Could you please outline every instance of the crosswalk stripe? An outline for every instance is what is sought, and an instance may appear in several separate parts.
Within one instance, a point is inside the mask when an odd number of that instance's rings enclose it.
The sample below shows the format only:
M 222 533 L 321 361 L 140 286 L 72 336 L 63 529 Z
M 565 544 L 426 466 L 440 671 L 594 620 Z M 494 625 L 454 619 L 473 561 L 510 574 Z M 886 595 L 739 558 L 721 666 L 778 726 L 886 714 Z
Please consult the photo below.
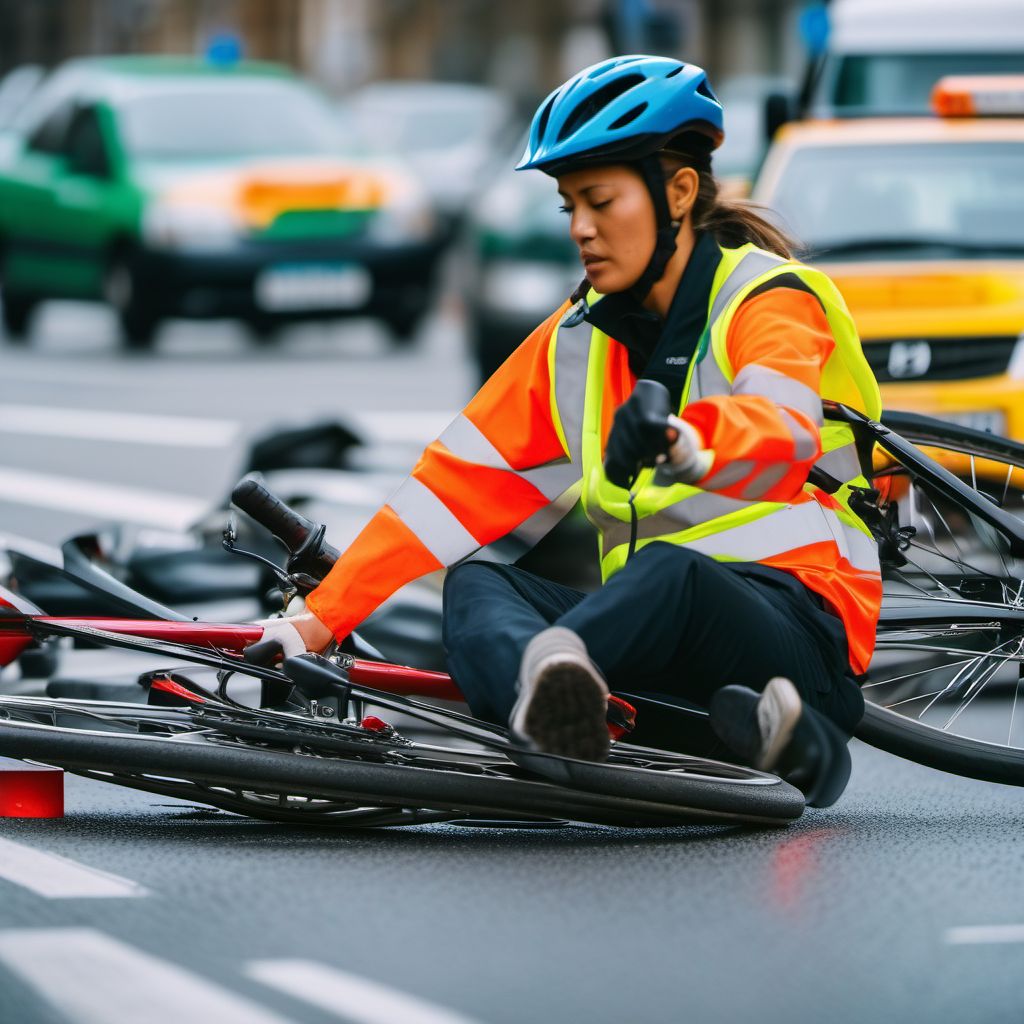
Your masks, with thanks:
M 225 448 L 238 436 L 240 424 L 233 421 L 169 415 L 147 414 L 4 403 L 0 405 L 0 433 L 40 436 L 53 436 L 93 441 L 97 440 L 156 446 L 214 448 Z
M 223 1024 L 285 1024 L 285 1018 L 190 972 L 88 928 L 43 928 L 0 930 L 0 960 L 76 1024 L 179 1024 L 183 1021 Z
M 170 529 L 184 529 L 191 525 L 210 508 L 209 502 L 189 496 L 19 469 L 0 467 L 0 502 L 43 508 Z
M 147 890 L 136 882 L 95 868 L 80 864 L 73 860 L 7 839 L 0 838 L 0 877 L 49 899 L 76 898 L 114 898 L 147 896 Z
M 355 1024 L 472 1024 L 472 1019 L 456 1012 L 334 967 L 312 961 L 297 959 L 251 961 L 246 967 L 246 973 L 254 979 L 297 998 L 334 1013 Z
M 947 929 L 945 933 L 945 940 L 947 944 L 962 945 L 1024 943 L 1024 924 L 1005 924 L 999 925 L 962 926 Z

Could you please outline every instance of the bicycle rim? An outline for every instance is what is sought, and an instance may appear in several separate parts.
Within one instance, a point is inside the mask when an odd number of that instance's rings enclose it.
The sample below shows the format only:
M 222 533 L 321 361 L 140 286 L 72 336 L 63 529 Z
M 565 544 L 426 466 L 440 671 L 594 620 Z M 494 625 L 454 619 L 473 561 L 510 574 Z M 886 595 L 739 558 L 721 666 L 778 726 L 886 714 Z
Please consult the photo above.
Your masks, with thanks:
M 893 514 L 892 533 L 882 546 L 883 600 L 875 653 L 863 688 L 867 711 L 857 734 L 874 745 L 933 767 L 980 779 L 1024 785 L 1024 562 L 1015 554 L 1012 539 L 981 519 L 967 504 L 953 500 L 923 474 L 876 452 L 874 483 Z M 994 503 L 1024 521 L 1024 446 L 986 434 L 905 414 L 893 425 L 901 434 L 970 487 L 975 501 Z
M 602 765 L 570 764 L 578 789 L 539 779 L 498 753 L 477 748 L 359 736 L 359 728 L 297 729 L 293 716 L 253 713 L 267 723 L 253 736 L 252 722 L 240 711 L 237 728 L 228 720 L 195 722 L 190 712 L 93 701 L 60 701 L 32 698 L 0 698 L 0 749 L 11 756 L 32 758 L 110 782 L 274 820 L 338 826 L 410 824 L 471 816 L 553 818 L 613 825 L 658 826 L 700 823 L 783 824 L 803 812 L 801 794 L 774 777 L 743 768 L 637 748 L 617 753 L 613 763 Z

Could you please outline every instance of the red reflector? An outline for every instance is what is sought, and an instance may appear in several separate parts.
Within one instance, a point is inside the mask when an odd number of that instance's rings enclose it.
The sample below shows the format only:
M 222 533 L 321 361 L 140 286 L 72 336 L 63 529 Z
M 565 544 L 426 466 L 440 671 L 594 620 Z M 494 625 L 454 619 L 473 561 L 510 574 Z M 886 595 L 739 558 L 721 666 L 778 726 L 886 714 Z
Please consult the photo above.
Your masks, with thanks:
M 200 703 L 205 703 L 206 699 L 195 693 L 178 683 L 168 678 L 159 678 L 151 681 L 150 688 L 169 693 L 191 702 Z
M 0 756 L 0 818 L 59 818 L 64 816 L 64 769 L 30 764 Z
M 362 720 L 361 725 L 362 728 L 372 732 L 386 732 L 391 730 L 391 726 L 376 716 L 367 716 Z

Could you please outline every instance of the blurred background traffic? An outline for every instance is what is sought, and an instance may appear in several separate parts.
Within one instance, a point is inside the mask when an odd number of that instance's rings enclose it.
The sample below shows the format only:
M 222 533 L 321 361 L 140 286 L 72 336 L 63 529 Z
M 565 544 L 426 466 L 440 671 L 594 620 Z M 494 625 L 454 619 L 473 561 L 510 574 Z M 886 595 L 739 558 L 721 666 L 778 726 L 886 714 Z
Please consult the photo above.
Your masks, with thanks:
M 981 0 L 968 6 L 941 0 L 731 0 L 524 0 L 515 4 L 460 0 L 308 0 L 286 5 L 263 0 L 0 0 L 0 286 L 6 343 L 31 344 L 34 315 L 48 300 L 100 300 L 113 311 L 126 349 L 151 349 L 168 319 L 232 318 L 245 324 L 254 343 L 278 340 L 281 328 L 305 319 L 372 317 L 396 345 L 413 344 L 428 314 L 446 304 L 461 315 L 477 380 L 484 378 L 578 283 L 580 268 L 547 178 L 512 173 L 530 111 L 547 91 L 573 71 L 614 52 L 647 51 L 686 57 L 707 67 L 727 110 L 727 141 L 714 163 L 732 194 L 755 193 L 801 241 L 804 255 L 839 268 L 877 371 L 884 379 L 947 380 L 1009 370 L 1020 327 L 1021 278 L 1013 272 L 992 276 L 989 261 L 1018 258 L 1024 215 L 1020 120 L 988 119 L 971 134 L 961 108 L 953 124 L 941 124 L 932 94 L 946 75 L 1024 73 L 1024 8 L 1011 0 Z M 1002 406 L 974 419 L 997 430 L 1024 430 Z M 985 297 L 992 288 L 1006 293 L 995 318 Z M 955 390 L 949 413 L 974 413 Z M 935 412 L 946 401 L 938 392 L 925 400 Z M 948 257 L 959 262 L 950 280 L 942 265 Z M 980 260 L 973 276 L 961 261 Z M 778 146 L 761 170 L 770 140 Z M 818 126 L 786 130 L 794 120 Z
M 79 548 L 152 593 L 174 578 L 163 553 L 202 550 L 181 591 L 157 594 L 178 608 L 196 597 L 253 595 L 265 580 L 230 584 L 218 544 L 221 498 L 244 469 L 276 473 L 284 498 L 311 503 L 343 547 L 429 440 L 530 331 L 566 299 L 583 275 L 552 181 L 540 173 L 514 174 L 530 113 L 551 88 L 587 64 L 620 52 L 662 53 L 703 64 L 725 106 L 727 140 L 713 163 L 731 196 L 752 196 L 797 238 L 802 258 L 830 272 L 853 311 L 888 406 L 913 408 L 1024 440 L 1024 6 L 1017 0 L 556 0 L 146 0 L 0 0 L 0 530 L 50 545 L 105 520 L 122 526 Z M 436 593 L 429 598 L 430 637 L 436 628 Z M 552 574 L 557 546 L 541 555 Z

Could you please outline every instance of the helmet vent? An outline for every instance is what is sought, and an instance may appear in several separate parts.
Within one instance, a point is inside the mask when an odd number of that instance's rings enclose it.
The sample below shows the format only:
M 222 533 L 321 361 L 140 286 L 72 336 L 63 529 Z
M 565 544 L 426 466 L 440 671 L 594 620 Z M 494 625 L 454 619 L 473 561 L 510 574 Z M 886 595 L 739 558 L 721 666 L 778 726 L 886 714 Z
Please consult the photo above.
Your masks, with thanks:
M 634 86 L 646 81 L 646 77 L 641 74 L 629 74 L 617 79 L 600 88 L 580 103 L 567 118 L 557 136 L 557 141 L 563 141 L 583 124 L 598 114 L 615 99 Z
M 679 74 L 684 70 L 685 65 L 681 65 L 668 72 L 665 76 L 666 79 L 670 79 Z
M 711 89 L 706 78 L 702 78 L 698 85 L 696 87 L 695 91 L 716 103 L 719 101 Z
M 537 135 L 538 139 L 543 139 L 547 126 L 552 108 L 556 97 L 553 94 L 545 106 L 543 110 L 539 121 Z
M 609 130 L 615 130 L 624 127 L 629 124 L 642 114 L 648 108 L 648 103 L 645 101 L 630 110 L 618 118 L 609 126 Z

